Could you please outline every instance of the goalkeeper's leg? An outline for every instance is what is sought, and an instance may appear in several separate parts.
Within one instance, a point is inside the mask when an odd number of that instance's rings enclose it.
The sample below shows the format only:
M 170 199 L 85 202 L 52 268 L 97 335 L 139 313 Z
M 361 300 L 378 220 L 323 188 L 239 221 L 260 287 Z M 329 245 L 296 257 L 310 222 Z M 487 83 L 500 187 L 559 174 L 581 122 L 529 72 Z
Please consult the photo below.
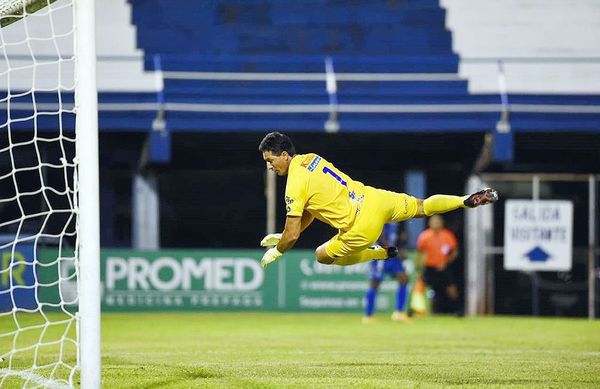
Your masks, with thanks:
M 459 208 L 474 208 L 478 206 L 496 202 L 499 198 L 496 190 L 488 188 L 470 195 L 460 196 L 438 194 L 431 196 L 424 200 L 417 200 L 417 211 L 415 217 L 424 217 L 444 213 L 455 210 Z
M 342 242 L 334 238 L 318 247 L 315 254 L 318 262 L 325 264 L 333 264 L 341 266 L 347 266 L 372 260 L 384 260 L 390 258 L 397 257 L 398 253 L 398 249 L 393 246 L 387 248 L 376 245 L 354 251 Z
M 377 246 L 370 247 L 354 253 L 342 256 L 338 256 L 328 253 L 326 247 L 329 242 L 317 247 L 316 254 L 316 258 L 318 262 L 325 264 L 333 264 L 343 266 L 353 265 L 358 263 L 365 262 L 376 259 L 380 260 L 389 258 L 388 253 L 388 249 Z

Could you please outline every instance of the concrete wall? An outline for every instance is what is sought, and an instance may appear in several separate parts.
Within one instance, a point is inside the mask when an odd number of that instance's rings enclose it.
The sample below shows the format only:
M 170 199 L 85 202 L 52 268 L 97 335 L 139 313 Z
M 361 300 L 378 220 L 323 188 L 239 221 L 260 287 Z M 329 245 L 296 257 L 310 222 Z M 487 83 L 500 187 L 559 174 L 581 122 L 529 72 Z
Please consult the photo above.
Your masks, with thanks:
M 495 93 L 498 89 L 497 75 L 498 71 L 497 59 L 506 59 L 505 64 L 508 91 L 513 93 L 584 94 L 600 94 L 600 2 L 593 0 L 509 0 L 495 1 L 461 0 L 441 0 L 441 5 L 447 10 L 446 25 L 453 35 L 453 50 L 462 57 L 458 73 L 469 80 L 469 90 L 473 93 Z

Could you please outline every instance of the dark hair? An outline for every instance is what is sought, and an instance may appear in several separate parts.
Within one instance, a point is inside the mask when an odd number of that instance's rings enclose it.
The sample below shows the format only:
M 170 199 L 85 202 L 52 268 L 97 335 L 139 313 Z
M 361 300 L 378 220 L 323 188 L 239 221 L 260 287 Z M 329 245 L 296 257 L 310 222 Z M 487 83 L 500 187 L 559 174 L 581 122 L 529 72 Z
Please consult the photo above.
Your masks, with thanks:
M 285 150 L 290 156 L 294 156 L 296 153 L 295 148 L 291 140 L 287 135 L 277 132 L 271 132 L 264 137 L 259 146 L 259 151 L 263 152 L 268 151 L 275 155 L 279 156 Z

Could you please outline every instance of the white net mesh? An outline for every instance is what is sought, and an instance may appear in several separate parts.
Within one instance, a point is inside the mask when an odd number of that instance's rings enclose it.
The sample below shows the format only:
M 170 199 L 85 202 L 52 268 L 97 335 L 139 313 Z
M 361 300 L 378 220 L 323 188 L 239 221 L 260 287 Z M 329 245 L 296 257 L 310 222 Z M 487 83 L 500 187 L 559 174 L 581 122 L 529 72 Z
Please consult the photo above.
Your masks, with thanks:
M 78 380 L 77 257 L 77 208 L 74 94 L 74 37 L 72 0 L 45 0 L 45 7 L 34 13 L 24 12 L 27 1 L 23 0 L 18 13 L 26 16 L 0 30 L 0 359 L 0 387 L 54 387 L 75 386 Z M 15 0 L 5 1 L 14 7 Z M 1 19 L 12 17 L 3 13 Z

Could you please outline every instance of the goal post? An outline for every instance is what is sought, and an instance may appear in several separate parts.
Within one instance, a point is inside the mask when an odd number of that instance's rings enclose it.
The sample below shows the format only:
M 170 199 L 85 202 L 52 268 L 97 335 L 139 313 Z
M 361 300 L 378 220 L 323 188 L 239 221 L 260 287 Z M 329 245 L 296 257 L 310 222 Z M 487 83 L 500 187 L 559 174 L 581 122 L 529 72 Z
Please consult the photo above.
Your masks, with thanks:
M 0 387 L 78 387 L 95 389 L 100 387 L 100 277 L 98 132 L 95 38 L 95 0 L 0 0 L 0 141 Z
M 94 0 L 74 0 L 75 38 L 75 93 L 77 156 L 79 163 L 78 175 L 79 195 L 78 221 L 79 227 L 79 277 L 78 284 L 79 302 L 80 336 L 81 385 L 83 389 L 100 388 L 100 372 L 101 368 L 100 351 L 100 270 L 99 203 L 98 130 L 96 71 Z

